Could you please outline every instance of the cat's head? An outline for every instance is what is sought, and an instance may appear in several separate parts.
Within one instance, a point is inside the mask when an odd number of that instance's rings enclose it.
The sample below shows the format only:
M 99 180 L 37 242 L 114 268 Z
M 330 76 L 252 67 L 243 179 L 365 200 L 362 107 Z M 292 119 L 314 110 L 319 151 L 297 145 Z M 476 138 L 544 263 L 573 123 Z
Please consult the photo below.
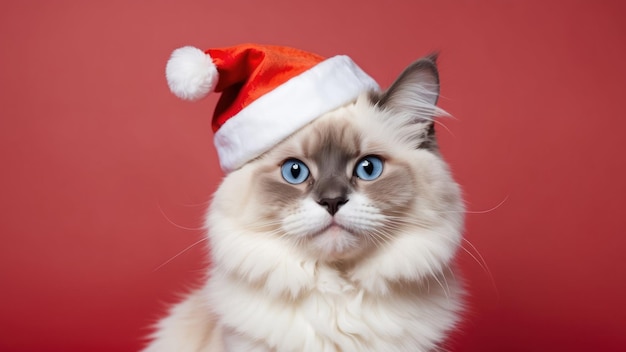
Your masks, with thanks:
M 405 277 L 418 277 L 445 267 L 458 247 L 463 219 L 463 207 L 459 191 L 439 153 L 435 135 L 434 117 L 442 113 L 435 105 L 440 90 L 435 58 L 431 56 L 417 61 L 406 69 L 387 91 L 363 95 L 357 101 L 322 116 L 300 130 L 263 155 L 228 175 L 215 196 L 209 221 L 214 260 L 229 260 L 228 256 L 259 256 L 270 262 L 274 256 L 293 256 L 326 262 L 366 262 L 373 260 L 395 262 L 408 267 Z

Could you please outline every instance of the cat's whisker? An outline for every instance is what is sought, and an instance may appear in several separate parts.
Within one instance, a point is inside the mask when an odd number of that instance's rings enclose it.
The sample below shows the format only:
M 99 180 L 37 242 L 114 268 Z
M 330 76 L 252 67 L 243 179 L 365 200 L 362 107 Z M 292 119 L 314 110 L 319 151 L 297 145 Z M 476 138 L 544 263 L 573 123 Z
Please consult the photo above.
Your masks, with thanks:
M 172 257 L 158 266 L 152 271 L 155 272 L 161 268 L 168 264 L 172 261 L 188 251 L 197 245 L 203 242 L 208 240 L 208 237 L 204 237 L 199 240 L 195 242 L 188 246 Z
M 207 229 L 206 226 L 203 226 L 195 228 L 187 227 L 180 225 L 176 223 L 172 220 L 170 219 L 161 206 L 160 203 L 157 203 L 159 209 L 162 215 L 166 220 L 167 221 L 174 226 L 180 229 L 192 231 L 203 231 Z
M 383 244 L 388 246 L 390 245 L 390 241 L 394 238 L 389 233 L 385 232 L 381 232 L 381 239 L 383 240 Z
M 458 248 L 460 248 L 467 254 L 478 264 L 480 268 L 484 271 L 491 277 L 491 274 L 489 270 L 486 266 L 486 264 L 483 264 L 484 260 L 481 263 L 482 258 L 482 256 L 480 257 L 481 259 L 480 261 L 470 250 L 469 251 L 466 247 L 462 245 Z M 479 256 L 481 255 L 476 251 Z
M 415 226 L 425 229 L 432 228 L 433 224 L 428 222 L 412 219 L 408 219 L 400 217 L 390 217 L 391 222 L 385 224 L 385 225 L 394 229 L 398 231 L 406 230 L 406 225 Z
M 451 291 L 450 286 L 448 283 L 448 278 L 446 274 L 448 272 L 452 272 L 452 271 L 448 265 L 445 265 L 443 269 L 441 270 L 440 274 L 446 286 L 447 291 L 446 294 L 446 298 L 447 298 L 449 302 L 452 298 L 452 289 Z
M 431 224 L 424 223 L 419 221 L 402 219 L 398 219 L 396 223 L 387 224 L 387 226 L 397 231 L 411 231 L 404 226 L 409 225 L 421 227 L 426 228 L 430 228 Z M 452 238 L 447 236 L 443 233 L 438 233 L 439 236 L 453 243 L 454 244 L 458 244 L 459 241 L 458 238 Z
M 496 205 L 491 208 L 484 210 L 473 210 L 453 211 L 438 211 L 439 214 L 462 213 L 473 214 L 484 214 L 489 213 L 496 210 L 502 206 L 503 206 L 506 201 L 508 200 L 509 196 L 510 195 L 506 195 L 503 200 L 502 200 Z
M 209 206 L 211 202 L 210 199 L 209 200 L 198 202 L 200 203 L 182 203 L 179 205 L 186 207 L 207 207 Z
M 446 288 L 439 279 L 437 274 L 435 274 L 430 266 L 428 266 L 428 270 L 430 274 L 430 277 L 436 281 L 443 291 L 444 295 L 445 295 L 446 299 L 450 300 L 449 293 L 449 286 L 447 289 L 447 280 L 446 283 Z M 445 277 L 444 280 L 445 282 Z
M 509 199 L 509 195 L 506 195 L 502 201 L 493 207 L 489 209 L 480 211 L 473 211 L 469 210 L 465 212 L 467 213 L 472 214 L 483 214 L 491 212 L 496 210 L 502 206 L 503 206 L 505 202 Z
M 253 224 L 247 224 L 245 225 L 246 229 L 250 229 L 252 230 L 257 229 L 265 231 L 267 227 L 273 227 L 277 226 L 282 225 L 283 221 L 282 219 L 274 219 L 272 220 L 267 220 L 259 221 Z
M 380 247 L 382 243 L 382 245 L 389 245 L 389 241 L 393 238 L 391 236 L 384 231 L 380 229 L 375 229 L 368 234 L 372 234 L 374 239 L 378 240 L 376 244 L 376 247 Z
M 478 258 L 470 251 L 461 244 L 460 248 L 461 248 L 476 261 L 476 262 L 490 277 L 493 281 L 493 277 L 483 257 L 478 250 L 468 239 L 464 237 L 460 237 L 461 241 L 467 243 L 476 254 Z M 397 218 L 398 222 L 402 224 L 415 225 L 422 226 L 425 224 L 414 219 Z M 458 239 L 447 236 L 443 233 L 439 233 L 440 237 L 444 239 L 454 243 L 458 243 Z M 506 199 L 501 202 L 495 207 L 489 210 L 490 211 L 496 209 L 503 204 L 506 200 Z M 392 225 L 397 225 L 397 223 Z
M 469 255 L 478 263 L 480 267 L 484 270 L 491 276 L 491 273 L 483 257 L 477 249 L 468 239 L 464 238 L 462 240 L 469 245 L 476 254 L 478 258 L 476 258 L 470 251 L 465 248 L 465 246 L 461 246 L 467 253 Z M 479 257 L 480 259 L 479 261 L 478 259 Z
M 375 248 L 379 248 L 383 243 L 382 244 L 382 239 L 377 234 L 373 233 L 371 234 L 369 234 L 366 236 L 365 237 L 368 243 L 369 243 Z
M 462 243 L 460 243 L 459 248 L 472 258 L 472 259 L 485 273 L 489 279 L 497 295 L 499 296 L 499 290 L 496 283 L 495 279 L 486 261 L 480 252 L 475 245 L 471 243 L 469 239 L 462 237 L 461 240 L 467 245 L 465 245 Z M 441 238 L 454 243 L 457 245 L 458 241 L 442 234 L 441 233 Z M 471 247 L 471 250 L 465 246 L 468 245 Z
M 479 265 L 487 274 L 494 289 L 497 295 L 499 296 L 499 291 L 495 281 L 495 279 L 484 258 L 474 245 L 467 239 L 463 237 L 463 241 L 467 243 L 474 251 L 480 260 L 480 261 L 473 255 L 463 246 L 461 246 Z
M 439 126 L 443 127 L 450 135 L 454 137 L 455 136 L 453 132 L 442 122 L 439 120 L 435 119 L 434 122 L 436 124 Z
M 281 231 L 280 227 L 280 223 L 276 223 L 278 224 L 265 224 L 257 226 L 247 226 L 244 228 L 248 231 L 255 233 L 267 233 L 272 232 Z
M 445 272 L 448 268 L 446 266 L 446 269 L 442 270 L 443 271 L 439 274 L 441 275 L 446 288 L 446 297 L 449 301 L 451 296 L 451 291 L 450 287 L 448 283 L 447 276 L 446 278 Z
M 438 234 L 445 240 L 449 241 L 454 244 L 459 244 L 459 248 L 471 257 L 488 276 L 496 292 L 498 292 L 497 286 L 494 279 L 493 275 L 486 262 L 484 258 L 478 250 L 467 238 L 461 237 L 460 240 L 471 247 L 471 250 L 467 248 L 463 243 L 457 243 L 460 241 L 456 238 L 452 238 L 442 233 Z M 402 225 L 414 225 L 423 226 L 423 223 L 414 219 L 408 219 L 399 217 L 394 219 L 398 221 L 394 223 L 388 224 L 388 226 L 396 230 L 402 230 Z M 496 207 L 494 209 L 502 205 L 503 201 Z

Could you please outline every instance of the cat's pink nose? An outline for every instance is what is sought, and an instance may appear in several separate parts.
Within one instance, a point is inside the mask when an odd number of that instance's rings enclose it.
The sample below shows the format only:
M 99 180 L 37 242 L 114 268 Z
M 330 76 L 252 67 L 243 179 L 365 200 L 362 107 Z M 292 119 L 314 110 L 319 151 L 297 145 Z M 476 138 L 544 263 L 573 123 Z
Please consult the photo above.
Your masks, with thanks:
M 334 214 L 338 211 L 341 206 L 348 202 L 348 201 L 349 200 L 344 197 L 338 197 L 334 198 L 325 198 L 321 199 L 318 203 L 322 206 L 326 208 L 326 209 L 330 214 L 334 216 Z

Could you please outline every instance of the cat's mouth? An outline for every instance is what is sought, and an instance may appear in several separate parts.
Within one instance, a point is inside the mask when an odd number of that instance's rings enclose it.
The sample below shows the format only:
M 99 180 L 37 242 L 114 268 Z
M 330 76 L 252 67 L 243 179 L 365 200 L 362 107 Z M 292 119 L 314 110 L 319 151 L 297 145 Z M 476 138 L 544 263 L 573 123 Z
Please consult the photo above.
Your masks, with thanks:
M 331 259 L 339 259 L 348 257 L 357 250 L 362 247 L 362 240 L 354 233 L 342 225 L 333 220 L 328 225 L 323 227 L 319 230 L 309 235 L 309 243 L 312 247 L 317 249 L 322 258 Z
M 354 236 L 350 231 L 340 224 L 333 219 L 328 225 L 324 227 L 320 230 L 313 233 L 310 237 L 315 238 L 324 235 L 328 235 L 333 237 L 340 236 L 346 234 L 352 236 Z

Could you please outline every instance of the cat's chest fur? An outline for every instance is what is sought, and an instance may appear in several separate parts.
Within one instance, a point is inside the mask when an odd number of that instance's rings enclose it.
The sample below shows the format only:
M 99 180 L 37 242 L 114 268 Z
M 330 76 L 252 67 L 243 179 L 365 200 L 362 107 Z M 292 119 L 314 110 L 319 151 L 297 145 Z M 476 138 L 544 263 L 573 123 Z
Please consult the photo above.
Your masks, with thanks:
M 272 296 L 267 294 L 262 285 L 246 285 L 236 278 L 215 271 L 205 291 L 223 326 L 225 346 L 230 350 L 281 351 L 426 351 L 434 348 L 431 341 L 441 339 L 442 328 L 452 323 L 457 318 L 450 313 L 459 293 L 453 278 L 442 277 L 440 282 L 424 280 L 422 289 L 399 282 L 382 295 L 365 289 L 346 272 L 319 263 L 311 280 L 297 296 L 281 295 Z M 235 345 L 229 347 L 229 339 Z

